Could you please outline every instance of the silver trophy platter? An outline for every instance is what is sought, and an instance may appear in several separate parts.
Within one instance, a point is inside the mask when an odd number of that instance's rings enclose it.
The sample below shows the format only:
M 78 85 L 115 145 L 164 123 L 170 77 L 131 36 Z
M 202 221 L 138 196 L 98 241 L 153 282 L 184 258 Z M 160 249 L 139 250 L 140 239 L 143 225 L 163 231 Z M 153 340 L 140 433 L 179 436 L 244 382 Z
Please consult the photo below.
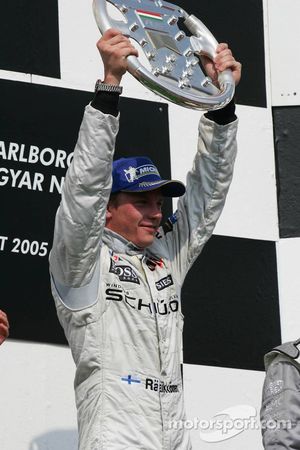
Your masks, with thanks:
M 230 70 L 226 70 L 219 74 L 218 79 L 219 89 L 214 85 L 211 80 L 203 71 L 199 61 L 201 54 L 214 59 L 218 42 L 202 22 L 194 16 L 187 13 L 181 8 L 171 3 L 160 0 L 103 0 L 93 0 L 93 8 L 96 21 L 99 29 L 102 34 L 110 28 L 116 28 L 126 36 L 137 42 L 144 52 L 151 69 L 147 69 L 140 59 L 134 56 L 128 56 L 128 71 L 147 88 L 164 98 L 181 106 L 199 110 L 210 110 L 223 108 L 232 98 L 235 90 L 235 84 Z M 124 20 L 117 20 L 112 18 L 108 11 L 108 2 L 122 13 Z M 178 27 L 179 21 L 183 26 L 183 30 Z M 187 36 L 184 30 L 185 28 L 191 36 Z

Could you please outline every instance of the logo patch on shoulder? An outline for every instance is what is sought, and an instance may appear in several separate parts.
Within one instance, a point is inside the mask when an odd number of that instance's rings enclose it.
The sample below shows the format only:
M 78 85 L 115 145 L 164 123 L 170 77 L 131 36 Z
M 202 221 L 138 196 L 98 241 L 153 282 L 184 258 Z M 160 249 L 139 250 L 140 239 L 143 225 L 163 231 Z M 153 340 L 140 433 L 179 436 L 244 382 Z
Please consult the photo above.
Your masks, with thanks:
M 163 225 L 163 227 L 162 227 L 165 234 L 166 234 L 174 229 L 173 228 L 174 225 L 177 221 L 178 220 L 177 215 L 177 211 L 171 215 Z
M 118 265 L 112 258 L 111 261 L 109 272 L 117 275 L 120 281 L 124 281 L 133 283 L 140 284 L 139 278 L 138 277 L 136 273 L 133 269 L 133 268 L 127 265 Z

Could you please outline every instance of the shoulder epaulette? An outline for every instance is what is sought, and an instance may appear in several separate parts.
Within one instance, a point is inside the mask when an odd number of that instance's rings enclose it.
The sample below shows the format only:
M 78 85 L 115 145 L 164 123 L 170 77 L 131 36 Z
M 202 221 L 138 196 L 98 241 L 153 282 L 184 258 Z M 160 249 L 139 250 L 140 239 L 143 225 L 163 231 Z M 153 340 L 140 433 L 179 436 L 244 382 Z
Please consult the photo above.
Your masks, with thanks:
M 275 357 L 279 354 L 281 354 L 296 360 L 299 356 L 300 352 L 298 347 L 300 343 L 300 342 L 299 338 L 298 340 L 288 342 L 276 347 L 266 354 L 264 358 L 265 368 L 267 369 Z

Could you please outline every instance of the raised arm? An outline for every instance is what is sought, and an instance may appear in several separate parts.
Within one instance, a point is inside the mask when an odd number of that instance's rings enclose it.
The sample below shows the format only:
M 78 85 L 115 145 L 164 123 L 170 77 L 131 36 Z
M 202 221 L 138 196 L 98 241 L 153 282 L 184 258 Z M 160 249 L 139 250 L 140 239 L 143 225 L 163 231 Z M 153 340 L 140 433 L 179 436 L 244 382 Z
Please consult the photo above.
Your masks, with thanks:
M 72 163 L 67 172 L 62 194 L 61 202 L 56 216 L 53 247 L 50 256 L 50 265 L 51 273 L 56 283 L 62 286 L 78 288 L 89 283 L 92 277 L 96 264 L 101 242 L 101 238 L 106 218 L 106 206 L 109 198 L 111 187 L 111 169 L 116 137 L 118 130 L 118 111 L 117 107 L 118 99 L 118 94 L 112 94 L 113 100 L 106 94 L 102 92 L 98 92 L 91 104 L 86 107 L 77 142 Z M 98 42 L 97 46 L 104 63 L 104 83 L 118 86 L 127 67 L 126 56 L 138 54 L 129 41 L 116 30 L 108 30 Z
M 188 270 L 202 250 L 205 244 L 211 235 L 223 209 L 230 184 L 232 179 L 234 163 L 237 149 L 236 139 L 237 127 L 237 119 L 235 115 L 235 107 L 234 100 L 223 109 L 206 113 L 200 120 L 198 146 L 192 169 L 187 175 L 186 194 L 179 199 L 176 218 L 170 226 L 173 231 L 164 235 L 169 252 L 173 257 L 173 268 L 177 273 L 177 279 L 183 281 Z M 219 44 L 214 66 L 207 58 L 203 61 L 207 72 L 212 79 L 216 79 L 216 72 L 231 68 L 236 84 L 240 81 L 241 71 L 241 64 L 237 62 L 226 44 Z

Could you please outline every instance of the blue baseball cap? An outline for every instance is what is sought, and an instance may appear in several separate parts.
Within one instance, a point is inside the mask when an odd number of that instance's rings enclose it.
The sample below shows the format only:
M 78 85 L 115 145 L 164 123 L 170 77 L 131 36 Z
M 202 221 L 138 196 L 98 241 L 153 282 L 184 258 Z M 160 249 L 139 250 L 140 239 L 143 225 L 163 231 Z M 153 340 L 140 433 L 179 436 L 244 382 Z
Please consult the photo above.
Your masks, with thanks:
M 165 180 L 161 178 L 157 168 L 153 163 L 150 158 L 143 156 L 121 158 L 113 162 L 113 172 L 112 170 L 113 183 L 111 193 L 124 192 L 142 192 L 154 190 L 160 188 L 163 196 L 170 197 L 179 197 L 185 193 L 185 187 L 182 182 L 175 180 Z

